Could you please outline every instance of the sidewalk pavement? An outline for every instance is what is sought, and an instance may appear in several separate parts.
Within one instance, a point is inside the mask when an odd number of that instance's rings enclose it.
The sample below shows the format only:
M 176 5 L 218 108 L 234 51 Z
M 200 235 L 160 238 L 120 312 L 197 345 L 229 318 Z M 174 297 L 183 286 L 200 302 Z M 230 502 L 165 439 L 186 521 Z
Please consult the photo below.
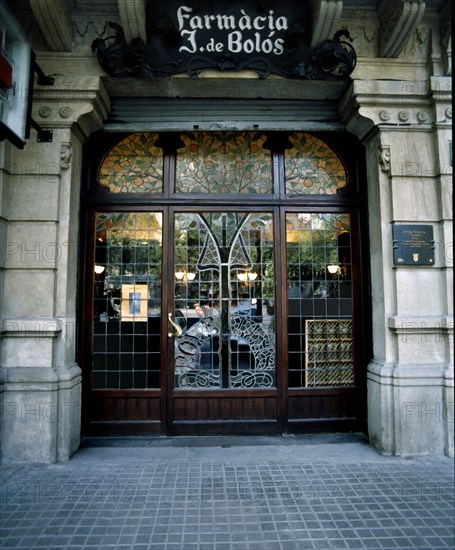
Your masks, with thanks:
M 453 460 L 446 457 L 383 457 L 370 447 L 362 435 L 345 435 L 250 437 L 104 438 L 84 440 L 79 452 L 66 464 L 42 465 L 6 465 L 1 468 L 0 489 L 0 548 L 54 549 L 193 550 L 243 550 L 370 549 L 454 549 L 454 503 Z

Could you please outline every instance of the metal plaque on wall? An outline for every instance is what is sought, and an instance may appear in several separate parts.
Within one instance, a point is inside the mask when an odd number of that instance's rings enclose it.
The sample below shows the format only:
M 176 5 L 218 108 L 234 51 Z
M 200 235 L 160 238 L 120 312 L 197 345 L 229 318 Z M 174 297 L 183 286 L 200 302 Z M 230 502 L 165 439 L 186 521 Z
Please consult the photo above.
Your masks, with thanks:
M 435 259 L 435 244 L 433 232 L 433 227 L 429 225 L 403 224 L 393 225 L 393 245 L 394 265 L 399 266 L 407 266 L 411 265 L 418 266 L 423 266 L 434 265 Z
M 347 78 L 355 67 L 356 57 L 355 51 L 349 43 L 340 39 L 344 36 L 349 39 L 349 32 L 344 29 L 337 32 L 332 39 L 324 42 L 315 48 L 310 48 L 311 16 L 311 3 L 292 0 L 203 0 L 169 0 L 163 2 L 147 1 L 146 15 L 147 27 L 147 43 L 138 38 L 126 43 L 122 27 L 115 23 L 108 23 L 117 35 L 93 40 L 92 50 L 97 53 L 101 65 L 112 76 L 162 77 L 184 72 L 196 78 L 203 69 L 230 70 L 238 71 L 248 69 L 256 71 L 261 79 L 276 74 L 292 78 L 334 80 Z

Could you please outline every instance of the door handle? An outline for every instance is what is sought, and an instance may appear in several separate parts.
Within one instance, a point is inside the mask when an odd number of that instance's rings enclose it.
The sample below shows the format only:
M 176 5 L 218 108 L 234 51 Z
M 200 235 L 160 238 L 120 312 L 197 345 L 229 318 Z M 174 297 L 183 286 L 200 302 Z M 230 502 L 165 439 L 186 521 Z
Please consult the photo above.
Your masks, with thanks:
M 168 315 L 168 319 L 172 326 L 175 330 L 175 332 L 168 332 L 168 336 L 169 338 L 174 337 L 180 337 L 183 333 L 183 331 L 181 327 L 172 320 L 172 313 L 169 313 Z

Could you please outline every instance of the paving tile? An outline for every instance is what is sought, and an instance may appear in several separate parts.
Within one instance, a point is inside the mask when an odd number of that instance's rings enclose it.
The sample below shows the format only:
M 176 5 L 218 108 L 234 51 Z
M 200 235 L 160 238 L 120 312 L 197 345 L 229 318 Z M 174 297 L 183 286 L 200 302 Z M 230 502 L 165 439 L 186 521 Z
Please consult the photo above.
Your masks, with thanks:
M 124 459 L 116 455 L 118 449 L 86 449 L 64 465 L 6 467 L 0 471 L 0 548 L 87 550 L 91 549 L 180 550 L 316 550 L 349 548 L 384 549 L 407 548 L 454 549 L 453 494 L 453 465 L 451 460 L 440 457 L 406 459 L 380 456 L 360 448 L 357 456 L 350 447 L 349 459 L 343 460 L 343 448 L 327 444 L 318 456 L 310 448 L 293 445 L 294 455 L 284 445 L 264 459 L 266 450 L 256 445 L 257 460 L 252 462 L 250 453 L 243 461 L 241 445 L 234 459 L 224 460 L 219 449 L 204 446 L 198 438 L 201 456 L 168 460 L 165 447 L 157 445 L 161 452 L 142 458 L 138 448 L 132 450 L 133 462 L 125 451 Z M 169 449 L 182 442 L 167 440 Z M 310 451 L 312 459 L 303 458 Z

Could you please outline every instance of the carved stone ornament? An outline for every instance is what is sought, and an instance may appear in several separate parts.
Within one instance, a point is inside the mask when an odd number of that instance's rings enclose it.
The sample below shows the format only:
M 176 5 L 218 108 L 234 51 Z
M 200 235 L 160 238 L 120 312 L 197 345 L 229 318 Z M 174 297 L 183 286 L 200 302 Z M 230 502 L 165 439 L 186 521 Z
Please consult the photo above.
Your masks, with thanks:
M 260 78 L 267 78 L 271 73 L 291 78 L 317 80 L 339 80 L 348 79 L 355 67 L 357 57 L 354 48 L 340 37 L 351 38 L 347 30 L 338 30 L 332 39 L 324 42 L 314 50 L 308 47 L 294 48 L 293 57 L 279 62 L 271 56 L 254 54 L 245 57 L 245 51 L 238 55 L 225 50 L 212 56 L 199 54 L 180 56 L 163 64 L 162 55 L 157 55 L 151 46 L 138 37 L 127 44 L 122 26 L 112 22 L 107 25 L 114 30 L 115 35 L 96 39 L 92 42 L 92 51 L 97 54 L 100 65 L 110 76 L 119 77 L 131 76 L 140 78 L 167 77 L 173 74 L 186 73 L 195 79 L 203 69 L 231 70 L 236 71 L 251 69 L 255 70 Z M 295 29 L 293 34 L 289 31 L 287 38 L 290 44 L 300 44 L 302 31 Z M 167 41 L 177 41 L 177 32 L 166 29 Z M 269 39 L 267 52 L 272 43 Z M 293 65 L 288 61 L 295 59 Z M 258 37 L 257 44 L 261 44 Z M 253 47 L 251 42 L 248 47 Z M 205 48 L 201 46 L 201 52 Z
M 66 170 L 70 167 L 72 158 L 72 148 L 71 144 L 67 143 L 61 145 L 60 154 L 60 166 L 62 170 Z
M 427 121 L 428 119 L 428 115 L 426 112 L 422 111 L 421 111 L 417 113 L 417 118 L 420 123 L 423 123 Z
M 311 47 L 315 47 L 326 40 L 330 39 L 336 31 L 343 7 L 343 0 L 314 0 L 311 2 L 312 6 L 313 18 Z
M 400 111 L 398 114 L 398 119 L 402 122 L 407 122 L 409 119 L 409 113 L 406 111 Z
M 451 76 L 452 72 L 452 49 L 451 16 L 451 2 L 448 0 L 442 10 L 440 19 L 441 23 L 440 33 L 444 75 Z
M 69 52 L 72 50 L 73 28 L 69 6 L 65 0 L 29 0 L 30 6 L 34 14 L 42 33 L 46 40 L 51 51 L 58 51 Z
M 379 161 L 381 168 L 383 172 L 388 173 L 390 172 L 390 162 L 391 158 L 390 153 L 390 147 L 386 145 L 380 147 L 378 151 L 379 155 Z
M 399 56 L 415 31 L 422 18 L 425 11 L 425 2 L 422 0 L 382 0 L 378 10 L 378 15 L 380 23 L 379 36 L 379 57 L 395 58 Z
M 62 107 L 59 112 L 60 116 L 63 118 L 69 118 L 72 114 L 73 112 L 71 108 L 67 106 L 66 107 Z
M 48 118 L 52 113 L 52 109 L 48 106 L 44 106 L 39 109 L 39 113 L 40 117 L 44 118 Z

